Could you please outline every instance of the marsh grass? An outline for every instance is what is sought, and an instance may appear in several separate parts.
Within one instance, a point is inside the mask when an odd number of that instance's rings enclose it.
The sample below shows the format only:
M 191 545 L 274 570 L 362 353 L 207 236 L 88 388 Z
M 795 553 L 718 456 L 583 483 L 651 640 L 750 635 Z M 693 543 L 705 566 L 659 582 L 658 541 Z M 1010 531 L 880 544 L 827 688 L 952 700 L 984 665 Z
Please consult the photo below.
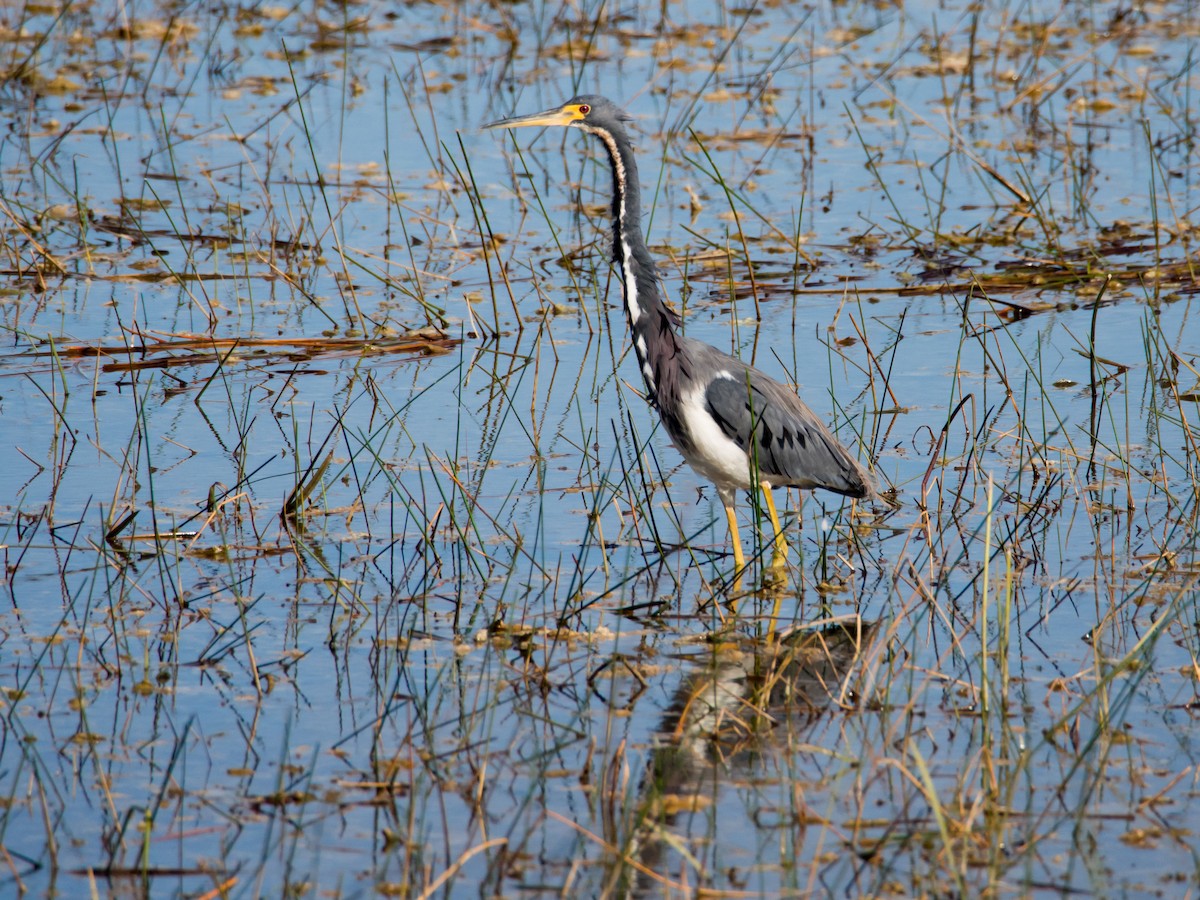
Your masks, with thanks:
M 726 7 L 679 10 L 408 5 L 297 9 L 23 4 L 0 13 L 0 98 L 12 126 L 0 142 L 0 322 L 8 345 L 0 351 L 0 544 L 6 603 L 0 613 L 0 884 L 27 895 L 254 896 L 700 895 L 1173 893 L 1197 880 L 1192 729 L 1200 670 L 1197 622 L 1196 252 L 1195 14 L 1185 6 L 926 7 Z M 739 505 L 750 587 L 735 592 L 732 553 L 716 493 L 680 463 L 640 393 L 608 257 L 608 170 L 578 134 L 499 142 L 473 131 L 482 122 L 562 100 L 587 86 L 630 104 L 646 189 L 648 239 L 688 331 L 790 382 L 873 468 L 896 507 L 852 508 L 826 496 L 777 492 L 792 549 L 785 580 L 760 587 L 771 543 L 755 501 Z

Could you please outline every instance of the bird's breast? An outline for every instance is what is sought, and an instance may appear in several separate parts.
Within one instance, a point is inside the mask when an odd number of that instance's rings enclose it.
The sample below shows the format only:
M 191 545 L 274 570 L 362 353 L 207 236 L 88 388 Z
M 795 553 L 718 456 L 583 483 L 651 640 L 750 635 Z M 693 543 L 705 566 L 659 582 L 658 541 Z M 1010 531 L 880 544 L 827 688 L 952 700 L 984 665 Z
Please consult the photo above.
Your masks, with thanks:
M 745 445 L 730 437 L 710 413 L 705 396 L 705 385 L 701 383 L 689 387 L 681 393 L 675 427 L 667 426 L 673 441 L 687 462 L 702 475 L 721 488 L 750 488 L 749 455 Z M 668 417 L 664 414 L 664 425 Z

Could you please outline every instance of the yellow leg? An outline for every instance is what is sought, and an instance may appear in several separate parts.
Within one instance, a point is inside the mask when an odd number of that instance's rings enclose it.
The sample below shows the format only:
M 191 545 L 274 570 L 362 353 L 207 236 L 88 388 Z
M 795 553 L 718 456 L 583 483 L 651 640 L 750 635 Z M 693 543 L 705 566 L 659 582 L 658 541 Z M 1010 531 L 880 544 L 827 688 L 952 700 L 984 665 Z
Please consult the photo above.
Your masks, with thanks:
M 781 609 L 783 594 L 782 590 L 773 591 L 774 595 L 774 603 L 767 630 L 766 637 L 767 642 L 771 643 L 776 640 L 777 626 Z
M 772 558 L 772 567 L 779 567 L 785 564 L 788 550 L 783 530 L 779 520 L 770 485 L 764 481 L 761 485 L 767 508 L 774 531 L 774 548 Z
M 733 545 L 734 555 L 737 572 L 737 577 L 740 578 L 741 573 L 746 564 L 741 545 L 734 508 L 732 504 L 725 506 L 728 525 Z
M 782 526 L 779 520 L 770 485 L 764 481 L 761 485 L 774 532 L 770 582 L 773 587 L 782 588 L 786 579 L 785 568 L 787 553 L 787 545 Z M 766 636 L 767 642 L 773 642 L 776 638 L 776 630 L 783 594 L 781 590 L 774 590 L 775 598 Z M 764 584 L 768 584 L 768 575 L 764 572 Z

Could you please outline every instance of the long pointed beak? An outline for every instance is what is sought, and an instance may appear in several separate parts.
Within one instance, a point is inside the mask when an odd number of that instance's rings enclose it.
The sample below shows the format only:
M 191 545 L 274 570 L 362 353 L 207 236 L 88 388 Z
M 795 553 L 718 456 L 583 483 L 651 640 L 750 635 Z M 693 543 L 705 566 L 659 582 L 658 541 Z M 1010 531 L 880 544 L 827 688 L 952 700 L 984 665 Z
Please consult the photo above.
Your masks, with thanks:
M 583 118 L 579 113 L 578 108 L 573 106 L 551 108 L 542 112 L 506 118 L 483 126 L 484 130 L 493 129 L 508 129 L 532 126 L 567 126 Z

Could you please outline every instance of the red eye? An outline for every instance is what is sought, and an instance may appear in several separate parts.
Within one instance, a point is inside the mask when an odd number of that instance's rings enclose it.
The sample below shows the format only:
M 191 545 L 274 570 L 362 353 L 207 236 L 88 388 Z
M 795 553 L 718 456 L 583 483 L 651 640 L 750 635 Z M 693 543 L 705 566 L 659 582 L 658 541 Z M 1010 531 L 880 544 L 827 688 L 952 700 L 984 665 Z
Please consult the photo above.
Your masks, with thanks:
M 581 104 L 578 108 L 581 115 L 586 116 L 590 111 L 590 107 L 586 104 Z

